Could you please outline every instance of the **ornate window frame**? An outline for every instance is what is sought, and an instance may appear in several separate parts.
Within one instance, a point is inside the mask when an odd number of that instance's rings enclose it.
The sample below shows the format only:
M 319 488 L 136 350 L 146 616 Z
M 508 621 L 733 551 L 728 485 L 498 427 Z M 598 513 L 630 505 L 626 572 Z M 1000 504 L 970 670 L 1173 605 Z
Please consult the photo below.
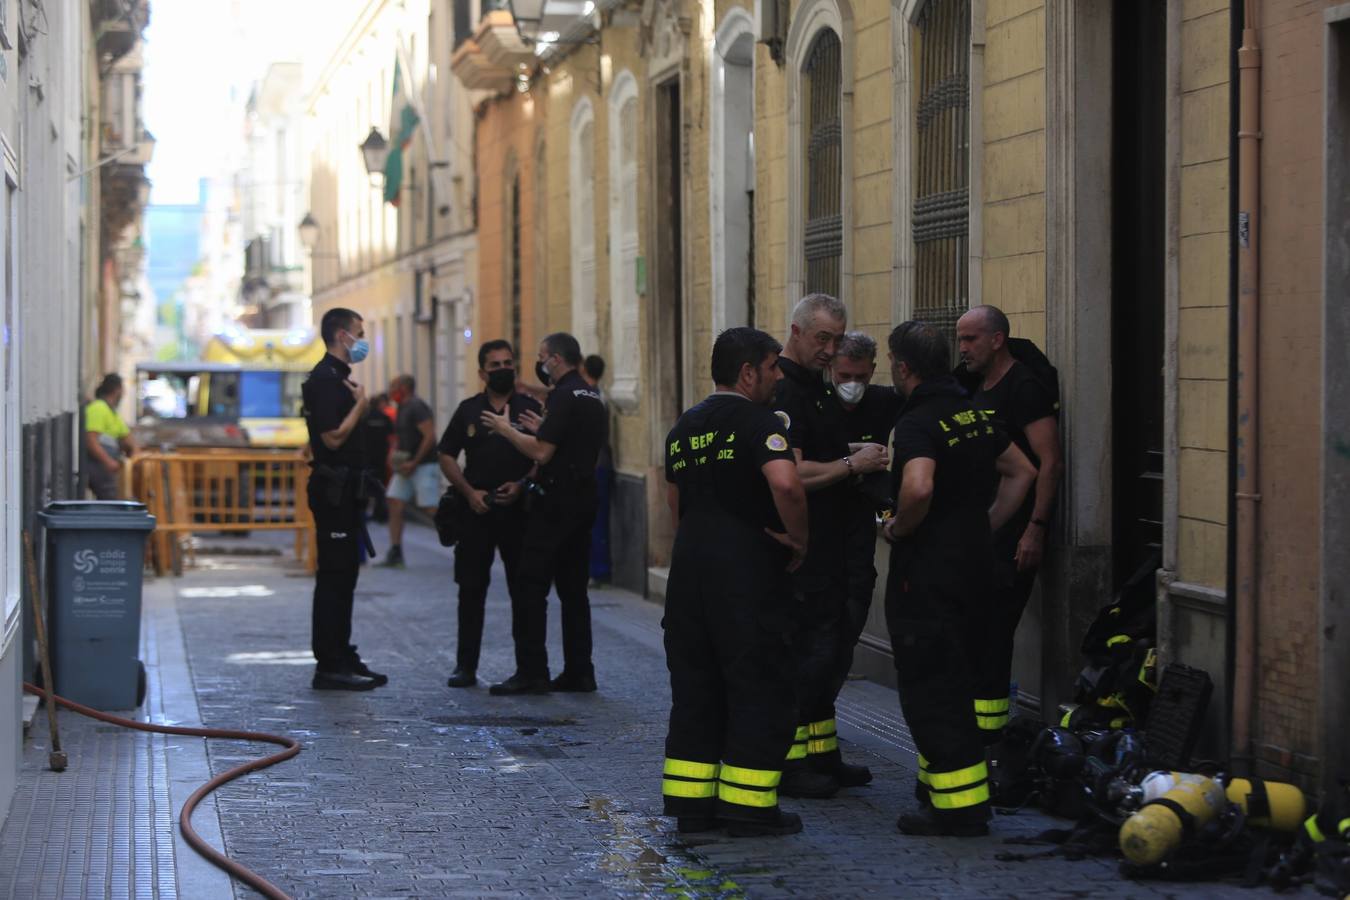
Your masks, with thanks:
M 744 67 L 750 71 L 750 140 L 754 140 L 754 62 L 755 22 L 749 12 L 740 7 L 733 7 L 724 18 L 715 35 L 710 55 L 710 80 L 711 101 L 709 186 L 710 242 L 710 269 L 712 288 L 712 329 L 715 334 L 733 325 L 754 323 L 741 321 L 728 311 L 732 303 L 729 273 L 735 264 L 728 257 L 727 171 L 723 163 L 733 149 L 729 146 L 726 132 L 727 106 L 726 76 L 729 67 Z M 747 64 L 728 60 L 741 40 L 749 37 L 750 58 Z M 745 179 L 750 191 L 755 187 L 754 158 L 748 151 L 749 163 Z M 754 290 L 751 282 L 745 289 Z
M 623 412 L 637 409 L 640 396 L 641 341 L 640 304 L 637 289 L 637 260 L 640 252 L 638 159 L 640 149 L 639 116 L 636 109 L 628 122 L 627 143 L 625 147 L 624 111 L 628 104 L 640 104 L 638 83 L 634 75 L 626 68 L 615 77 L 608 98 L 609 244 L 610 319 L 612 383 L 608 396 Z
M 598 351 L 596 284 L 598 263 L 595 237 L 594 172 L 595 114 L 590 98 L 583 96 L 574 104 L 570 124 L 569 149 L 569 182 L 571 306 L 572 332 L 580 344 L 584 355 Z M 582 141 L 589 141 L 590 146 L 584 146 Z

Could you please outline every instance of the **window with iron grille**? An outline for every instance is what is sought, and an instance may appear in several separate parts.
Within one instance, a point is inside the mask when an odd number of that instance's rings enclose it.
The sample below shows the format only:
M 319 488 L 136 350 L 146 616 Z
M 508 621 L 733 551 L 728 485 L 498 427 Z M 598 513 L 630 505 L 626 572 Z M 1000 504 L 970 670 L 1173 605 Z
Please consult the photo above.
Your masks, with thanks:
M 912 218 L 916 276 L 913 317 L 954 333 L 956 320 L 969 308 L 969 241 L 970 99 L 969 80 L 970 0 L 929 0 L 916 20 L 917 103 L 915 109 L 914 198 Z
M 509 266 L 510 270 L 510 338 L 514 353 L 520 354 L 522 319 L 521 262 L 520 191 L 520 183 L 519 174 L 515 174 L 511 183 L 510 194 Z
M 804 228 L 805 288 L 807 293 L 822 292 L 836 297 L 840 296 L 843 234 L 842 226 L 841 40 L 833 30 L 823 29 L 816 38 L 803 67 L 802 107 L 805 111 L 806 168 L 806 212 Z

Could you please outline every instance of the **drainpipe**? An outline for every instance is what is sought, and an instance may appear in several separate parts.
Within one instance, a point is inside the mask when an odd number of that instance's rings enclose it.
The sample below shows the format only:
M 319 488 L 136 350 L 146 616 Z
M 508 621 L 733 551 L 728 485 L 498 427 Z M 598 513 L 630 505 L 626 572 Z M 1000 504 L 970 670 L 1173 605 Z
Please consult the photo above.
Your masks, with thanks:
M 1235 451 L 1236 456 L 1235 615 L 1232 758 L 1254 767 L 1253 722 L 1256 704 L 1257 628 L 1257 532 L 1260 497 L 1258 476 L 1259 404 L 1259 304 L 1260 90 L 1262 59 L 1256 29 L 1256 0 L 1245 0 L 1242 45 L 1238 51 L 1239 85 L 1238 159 L 1238 213 L 1237 412 Z

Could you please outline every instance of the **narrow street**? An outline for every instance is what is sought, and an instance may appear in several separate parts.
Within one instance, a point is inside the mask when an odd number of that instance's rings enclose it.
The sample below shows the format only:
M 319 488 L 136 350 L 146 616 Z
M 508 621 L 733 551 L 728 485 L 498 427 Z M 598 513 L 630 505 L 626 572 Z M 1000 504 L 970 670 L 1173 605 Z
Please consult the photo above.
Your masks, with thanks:
M 973 840 L 906 838 L 895 832 L 894 818 L 910 804 L 915 755 L 892 692 L 868 682 L 850 682 L 840 703 L 840 725 L 847 757 L 873 767 L 875 782 L 827 802 L 786 801 L 807 823 L 802 835 L 778 839 L 681 838 L 660 814 L 659 777 L 668 695 L 658 606 L 619 590 L 593 593 L 599 694 L 495 699 L 481 686 L 452 692 L 443 683 L 453 664 L 454 608 L 448 556 L 428 529 L 412 528 L 407 536 L 407 570 L 365 569 L 358 589 L 355 634 L 363 654 L 392 680 L 384 688 L 365 694 L 313 693 L 308 638 L 310 582 L 288 557 L 255 554 L 287 543 L 278 537 L 202 538 L 204 547 L 231 547 L 233 555 L 205 556 L 184 577 L 156 579 L 147 586 L 143 657 L 151 667 L 147 713 L 157 721 L 259 730 L 291 735 L 304 744 L 300 757 L 227 786 L 200 808 L 194 821 L 202 834 L 296 897 L 603 896 L 772 897 L 1232 897 L 1231 885 L 1136 884 L 1123 880 L 1110 860 L 1000 862 L 1004 841 L 1066 824 L 1032 812 L 997 819 L 992 837 Z M 168 737 L 128 733 L 67 714 L 59 718 L 71 768 L 59 775 L 46 771 L 46 729 L 40 713 L 26 748 L 21 785 L 0 840 L 0 896 L 254 897 L 206 864 L 176 835 L 176 809 L 211 774 L 268 752 L 262 745 Z M 482 676 L 493 680 L 511 673 L 509 608 L 499 572 L 489 603 Z

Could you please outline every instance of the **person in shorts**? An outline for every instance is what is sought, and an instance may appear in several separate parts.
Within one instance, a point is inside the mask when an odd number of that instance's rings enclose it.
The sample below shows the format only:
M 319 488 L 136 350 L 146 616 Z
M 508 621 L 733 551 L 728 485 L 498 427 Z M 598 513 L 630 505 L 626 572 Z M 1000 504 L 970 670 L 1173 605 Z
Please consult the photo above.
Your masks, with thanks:
M 415 381 L 411 375 L 400 375 L 393 381 L 390 391 L 391 398 L 398 406 L 395 428 L 396 444 L 392 457 L 393 476 L 386 491 L 389 513 L 389 532 L 390 546 L 383 566 L 400 568 L 404 566 L 404 557 L 401 545 L 406 505 L 413 502 L 429 516 L 434 516 L 442 488 L 441 476 L 436 454 L 437 438 L 431 408 L 415 394 Z

